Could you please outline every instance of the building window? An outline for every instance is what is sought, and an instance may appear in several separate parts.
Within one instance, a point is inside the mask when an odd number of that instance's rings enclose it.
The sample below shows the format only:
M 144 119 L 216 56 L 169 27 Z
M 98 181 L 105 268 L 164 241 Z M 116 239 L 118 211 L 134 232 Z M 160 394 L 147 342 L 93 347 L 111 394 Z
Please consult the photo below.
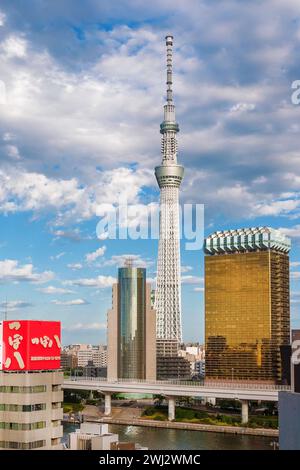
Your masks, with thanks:
M 6 441 L 0 441 L 0 448 L 11 449 L 16 449 L 27 450 L 39 448 L 43 447 L 47 444 L 45 440 L 38 440 L 40 441 L 35 441 L 26 443 L 22 442 Z
M 37 385 L 35 386 L 0 386 L 0 393 L 42 393 L 46 392 L 46 386 L 44 385 Z
M 54 402 L 56 403 L 52 403 L 52 409 L 57 409 L 61 408 L 61 403 L 59 402 Z
M 1 404 L 0 402 L 0 411 L 22 412 L 40 411 L 46 409 L 46 405 L 45 403 L 39 404 L 27 405 L 7 404 Z
M 46 427 L 46 422 L 44 421 L 39 421 L 41 422 L 29 423 L 14 423 L 4 422 L 0 422 L 0 429 L 15 430 L 19 430 L 24 431 L 31 430 L 42 429 Z

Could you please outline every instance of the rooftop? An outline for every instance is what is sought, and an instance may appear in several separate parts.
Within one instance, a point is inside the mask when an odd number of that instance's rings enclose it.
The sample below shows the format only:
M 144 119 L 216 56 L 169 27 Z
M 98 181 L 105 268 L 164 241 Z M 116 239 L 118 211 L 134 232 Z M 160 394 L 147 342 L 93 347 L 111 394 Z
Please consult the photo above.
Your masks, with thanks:
M 281 232 L 279 230 L 264 226 L 265 227 L 254 227 L 237 229 L 231 230 L 217 231 L 207 237 L 204 242 L 204 252 L 209 255 L 227 253 L 272 250 L 287 253 L 291 250 L 291 240 Z

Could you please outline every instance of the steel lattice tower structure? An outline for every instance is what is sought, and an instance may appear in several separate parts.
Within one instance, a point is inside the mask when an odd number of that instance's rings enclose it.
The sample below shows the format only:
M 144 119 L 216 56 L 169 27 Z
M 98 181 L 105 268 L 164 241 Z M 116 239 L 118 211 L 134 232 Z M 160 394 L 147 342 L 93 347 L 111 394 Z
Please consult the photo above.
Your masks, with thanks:
M 179 190 L 184 172 L 183 166 L 177 164 L 177 134 L 179 130 L 175 115 L 175 106 L 173 101 L 172 82 L 172 57 L 173 35 L 166 36 L 167 59 L 167 102 L 164 106 L 164 119 L 160 127 L 162 138 L 161 150 L 162 154 L 162 164 L 155 168 L 155 174 L 160 190 L 160 235 L 159 239 L 155 301 L 155 307 L 157 315 L 157 340 L 164 340 L 179 344 L 182 340 L 181 317 L 181 274 L 180 251 L 179 212 Z

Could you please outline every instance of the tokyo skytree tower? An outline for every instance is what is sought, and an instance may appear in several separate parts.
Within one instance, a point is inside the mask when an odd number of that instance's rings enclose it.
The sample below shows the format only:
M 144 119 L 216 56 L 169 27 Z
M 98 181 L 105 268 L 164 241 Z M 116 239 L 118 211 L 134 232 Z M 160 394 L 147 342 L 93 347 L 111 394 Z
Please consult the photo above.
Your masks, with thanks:
M 157 317 L 157 331 L 156 335 L 158 340 L 164 340 L 179 344 L 182 340 L 181 317 L 181 274 L 180 251 L 179 214 L 179 188 L 183 178 L 184 170 L 183 166 L 177 164 L 177 134 L 179 127 L 176 121 L 172 87 L 172 56 L 173 36 L 169 35 L 166 37 L 167 57 L 167 102 L 164 106 L 164 119 L 160 127 L 160 132 L 162 136 L 161 150 L 162 154 L 162 164 L 155 168 L 155 174 L 160 190 L 160 231 L 158 252 L 157 275 L 155 298 L 155 306 Z

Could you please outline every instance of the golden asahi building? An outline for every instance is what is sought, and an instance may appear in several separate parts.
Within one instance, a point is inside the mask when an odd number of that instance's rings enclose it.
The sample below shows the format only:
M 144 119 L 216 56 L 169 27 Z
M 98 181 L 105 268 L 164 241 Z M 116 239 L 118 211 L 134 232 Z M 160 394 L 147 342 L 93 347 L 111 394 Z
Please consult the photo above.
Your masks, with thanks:
M 277 230 L 266 227 L 250 228 L 215 232 L 205 240 L 205 332 L 206 354 L 206 380 L 252 381 L 277 384 L 283 383 L 283 373 L 282 358 L 284 347 L 290 344 L 289 266 L 290 240 Z

